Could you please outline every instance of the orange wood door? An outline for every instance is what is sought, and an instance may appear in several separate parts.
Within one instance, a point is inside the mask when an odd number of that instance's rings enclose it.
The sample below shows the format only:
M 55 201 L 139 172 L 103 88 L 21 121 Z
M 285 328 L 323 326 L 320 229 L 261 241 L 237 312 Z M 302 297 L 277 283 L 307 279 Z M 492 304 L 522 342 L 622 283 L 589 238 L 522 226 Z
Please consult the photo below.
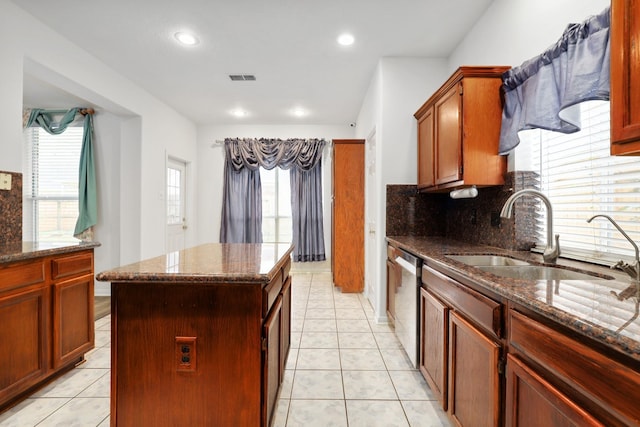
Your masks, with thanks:
M 611 90 L 610 98 L 611 106 L 611 153 L 615 155 L 628 154 L 640 155 L 640 4 L 633 0 L 612 0 L 611 7 Z
M 462 172 L 461 168 L 462 164 L 462 117 L 461 110 L 462 106 L 460 92 L 462 84 L 458 83 L 447 92 L 441 99 L 437 101 L 434 108 L 436 144 L 435 150 L 436 166 L 436 174 L 435 179 L 437 184 L 444 184 L 462 179 Z
M 333 140 L 334 147 L 333 164 L 333 208 L 332 259 L 333 281 L 335 285 L 341 288 L 342 292 L 363 292 L 364 286 L 364 140 Z

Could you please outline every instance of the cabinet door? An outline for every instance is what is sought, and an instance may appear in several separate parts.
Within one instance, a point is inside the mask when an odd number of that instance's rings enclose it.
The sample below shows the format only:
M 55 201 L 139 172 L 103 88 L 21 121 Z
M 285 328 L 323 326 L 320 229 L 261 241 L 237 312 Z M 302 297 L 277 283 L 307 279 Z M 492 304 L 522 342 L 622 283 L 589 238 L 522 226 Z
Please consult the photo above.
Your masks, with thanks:
M 462 106 L 462 99 L 460 93 L 463 84 L 459 83 L 455 85 L 437 101 L 434 107 L 435 127 L 435 139 L 436 143 L 435 152 L 436 163 L 435 172 L 435 178 L 436 184 L 443 184 L 453 182 L 462 179 L 462 116 L 461 112 Z
M 506 427 L 540 427 L 603 426 L 601 423 L 546 381 L 535 372 L 514 356 L 508 354 L 507 358 L 506 381 Z
M 420 356 L 419 367 L 422 374 L 430 385 L 432 392 L 436 395 L 444 410 L 447 410 L 448 340 L 448 324 L 449 308 L 423 288 L 421 288 L 420 317 Z
M 458 425 L 468 427 L 485 427 L 498 426 L 500 419 L 500 385 L 498 368 L 500 353 L 500 345 L 488 338 L 481 332 L 453 311 L 450 315 L 450 367 L 449 390 L 449 412 Z
M 395 321 L 395 296 L 397 287 L 396 268 L 395 264 L 389 260 L 387 260 L 387 314 L 391 321 Z
M 80 357 L 86 352 L 94 347 L 94 282 L 92 273 L 53 284 L 53 364 L 54 368 L 60 367 Z
M 430 107 L 426 112 L 418 121 L 418 189 L 420 189 L 435 186 L 434 139 L 434 108 Z
M 640 4 L 633 0 L 612 0 L 611 7 L 611 32 L 610 36 L 611 48 L 611 92 L 610 96 L 611 110 L 611 153 L 615 155 L 628 154 L 640 155 Z
M 47 342 L 49 294 L 48 287 L 42 287 L 24 292 L 16 292 L 0 297 L 0 352 L 0 401 L 4 402 L 33 385 L 40 380 L 47 374 L 48 366 L 48 353 Z
M 262 410 L 262 426 L 268 426 L 270 422 L 276 402 L 279 388 L 281 375 L 280 371 L 281 331 L 282 297 L 281 294 L 274 303 L 268 316 L 263 325 L 263 370 L 262 379 L 263 383 Z
M 291 281 L 291 277 L 287 277 L 282 290 L 282 299 L 281 330 L 281 342 L 280 365 L 280 377 L 279 381 L 282 383 L 287 359 L 290 347 L 291 325 Z

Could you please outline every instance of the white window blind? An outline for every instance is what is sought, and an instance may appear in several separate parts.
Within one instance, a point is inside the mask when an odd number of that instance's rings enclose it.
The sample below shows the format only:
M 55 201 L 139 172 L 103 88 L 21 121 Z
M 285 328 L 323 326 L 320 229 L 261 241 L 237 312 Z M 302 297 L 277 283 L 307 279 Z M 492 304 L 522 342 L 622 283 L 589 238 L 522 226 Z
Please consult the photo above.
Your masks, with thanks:
M 287 243 L 292 241 L 292 219 L 291 206 L 290 171 L 281 169 L 277 167 L 270 170 L 260 168 L 260 173 L 262 192 L 262 229 L 264 242 L 280 242 Z
M 532 165 L 541 177 L 541 191 L 549 197 L 553 208 L 554 234 L 560 234 L 560 245 L 564 254 L 570 254 L 582 259 L 609 264 L 622 257 L 632 256 L 636 253 L 630 244 L 608 220 L 598 218 L 587 224 L 587 219 L 596 214 L 604 214 L 612 217 L 635 242 L 640 242 L 640 158 L 610 156 L 610 129 L 609 102 L 594 102 L 581 103 L 582 131 L 572 134 L 565 134 L 541 130 L 523 132 L 521 139 L 532 145 Z M 538 247 L 546 246 L 546 209 L 541 204 L 538 225 Z
M 76 221 L 78 217 L 78 176 L 79 162 L 82 145 L 83 128 L 69 126 L 63 134 L 51 135 L 39 127 L 32 127 L 25 131 L 25 169 L 23 188 L 24 201 L 23 206 L 24 222 L 23 239 L 44 242 L 78 242 L 73 236 Z

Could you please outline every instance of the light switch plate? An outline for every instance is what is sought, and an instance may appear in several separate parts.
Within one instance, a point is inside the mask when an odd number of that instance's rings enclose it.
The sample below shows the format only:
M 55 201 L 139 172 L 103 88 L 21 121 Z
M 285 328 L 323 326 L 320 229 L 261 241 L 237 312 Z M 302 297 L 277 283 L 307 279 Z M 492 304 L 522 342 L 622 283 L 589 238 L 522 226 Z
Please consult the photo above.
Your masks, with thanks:
M 0 190 L 11 190 L 11 186 L 12 178 L 11 174 L 5 173 L 0 173 Z

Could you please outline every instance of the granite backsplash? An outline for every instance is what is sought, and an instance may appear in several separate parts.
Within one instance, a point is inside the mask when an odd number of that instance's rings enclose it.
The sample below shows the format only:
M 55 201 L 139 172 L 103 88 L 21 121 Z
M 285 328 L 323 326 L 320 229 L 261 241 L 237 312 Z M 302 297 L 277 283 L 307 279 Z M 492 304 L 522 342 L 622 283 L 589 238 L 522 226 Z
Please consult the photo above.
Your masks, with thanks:
M 510 172 L 505 177 L 505 185 L 497 187 L 478 188 L 478 197 L 470 199 L 451 199 L 447 193 L 419 193 L 416 185 L 387 185 L 386 221 L 386 236 L 442 236 L 469 243 L 494 246 L 510 250 L 528 250 L 535 242 L 535 228 L 538 217 L 537 211 L 541 201 L 537 198 L 526 197 L 516 200 L 512 219 L 502 219 L 499 215 L 501 208 L 508 197 L 516 191 L 526 188 L 539 188 L 538 175 L 533 172 Z
M 13 172 L 1 172 L 11 175 L 11 190 L 0 190 L 0 245 L 4 246 L 9 243 L 18 242 L 22 242 L 22 174 Z

